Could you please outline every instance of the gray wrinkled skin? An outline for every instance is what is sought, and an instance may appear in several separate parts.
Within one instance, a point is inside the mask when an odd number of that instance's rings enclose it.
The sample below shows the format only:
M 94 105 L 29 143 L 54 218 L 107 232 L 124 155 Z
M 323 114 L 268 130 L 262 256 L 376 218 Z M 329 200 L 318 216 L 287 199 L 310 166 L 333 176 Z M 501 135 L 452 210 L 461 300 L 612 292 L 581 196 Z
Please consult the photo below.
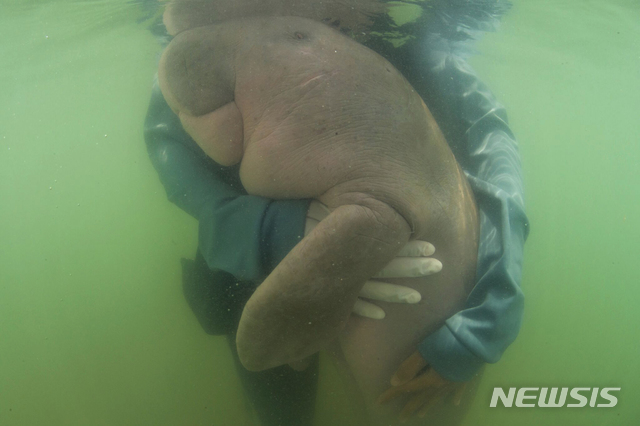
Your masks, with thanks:
M 426 335 L 433 331 L 461 307 L 474 282 L 477 253 L 478 225 L 475 203 L 467 183 L 433 117 L 407 81 L 382 57 L 322 24 L 299 18 L 256 18 L 197 28 L 180 33 L 167 49 L 160 63 L 159 79 L 164 96 L 200 146 L 216 160 L 239 161 L 242 183 L 250 194 L 273 198 L 318 198 L 333 211 L 310 235 L 304 238 L 258 288 L 245 307 L 237 335 L 238 352 L 245 367 L 256 371 L 305 358 L 339 337 L 342 355 L 356 376 L 367 374 L 375 380 L 372 390 L 382 386 L 381 374 L 371 375 L 371 363 L 377 362 L 383 372 L 406 357 Z M 411 237 L 432 241 L 445 268 L 437 277 L 397 280 L 432 297 L 421 306 L 387 309 L 388 317 L 381 325 L 347 319 L 361 285 L 386 264 Z M 238 130 L 222 138 L 211 132 L 213 122 Z M 357 361 L 364 345 L 370 345 L 378 360 Z

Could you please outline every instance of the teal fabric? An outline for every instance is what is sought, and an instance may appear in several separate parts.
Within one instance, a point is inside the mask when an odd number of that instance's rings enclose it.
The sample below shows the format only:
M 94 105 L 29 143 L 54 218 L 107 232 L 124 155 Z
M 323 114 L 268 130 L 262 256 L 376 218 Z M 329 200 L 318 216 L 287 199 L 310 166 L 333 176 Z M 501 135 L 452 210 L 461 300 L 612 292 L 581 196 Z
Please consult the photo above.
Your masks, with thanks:
M 223 167 L 211 161 L 183 129 L 178 118 L 168 106 L 156 84 L 154 88 L 144 128 L 144 135 L 151 161 L 157 171 L 164 186 L 169 200 L 199 221 L 199 247 L 210 268 L 225 271 L 244 281 L 261 281 L 280 262 L 302 237 L 309 200 L 271 200 L 261 197 L 248 195 L 240 183 L 238 167 Z

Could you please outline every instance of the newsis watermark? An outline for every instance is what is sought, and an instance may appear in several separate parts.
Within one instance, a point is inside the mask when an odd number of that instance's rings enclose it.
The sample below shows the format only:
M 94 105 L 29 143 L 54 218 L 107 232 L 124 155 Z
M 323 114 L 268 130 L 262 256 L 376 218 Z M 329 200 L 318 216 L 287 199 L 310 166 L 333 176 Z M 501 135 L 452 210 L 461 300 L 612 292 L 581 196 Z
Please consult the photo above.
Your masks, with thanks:
M 504 407 L 550 407 L 555 408 L 560 407 L 579 408 L 588 406 L 598 408 L 613 407 L 617 406 L 618 398 L 612 393 L 619 392 L 621 388 L 611 388 L 613 387 L 601 388 L 577 387 L 569 389 L 565 387 L 561 388 L 534 387 L 510 388 L 507 393 L 500 386 L 493 389 L 490 407 L 495 408 L 501 405 Z M 608 403 L 597 403 L 598 397 L 608 401 Z

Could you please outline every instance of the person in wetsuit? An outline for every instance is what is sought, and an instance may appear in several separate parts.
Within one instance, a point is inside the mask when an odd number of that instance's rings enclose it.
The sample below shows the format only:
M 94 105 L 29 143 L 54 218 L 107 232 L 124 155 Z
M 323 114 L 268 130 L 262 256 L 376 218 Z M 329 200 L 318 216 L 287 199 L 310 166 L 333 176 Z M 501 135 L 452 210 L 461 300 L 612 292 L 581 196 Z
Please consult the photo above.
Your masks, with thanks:
M 471 184 L 479 210 L 481 230 L 477 269 L 477 282 L 467 301 L 465 309 L 448 319 L 443 327 L 426 338 L 417 348 L 422 359 L 440 376 L 448 381 L 461 382 L 470 380 L 485 363 L 497 362 L 506 348 L 517 336 L 523 311 L 523 295 L 520 289 L 523 247 L 528 233 L 528 223 L 524 211 L 522 175 L 518 150 L 503 108 L 466 62 L 471 44 L 482 31 L 492 28 L 506 8 L 505 3 L 434 1 L 425 6 L 425 12 L 418 22 L 397 26 L 387 18 L 378 20 L 374 29 L 380 33 L 391 30 L 409 39 L 397 47 L 382 36 L 367 40 L 365 44 L 391 62 L 408 80 L 428 105 Z M 194 261 L 183 260 L 183 280 L 185 297 L 207 334 L 228 336 L 242 382 L 264 425 L 306 425 L 312 422 L 318 371 L 317 354 L 309 368 L 303 371 L 295 371 L 286 366 L 255 373 L 241 367 L 235 353 L 235 331 L 243 307 L 255 288 L 298 242 L 303 235 L 310 200 L 271 200 L 249 195 L 243 190 L 236 167 L 222 167 L 209 159 L 183 129 L 178 118 L 169 108 L 156 85 L 153 91 L 144 129 L 149 154 L 170 200 L 199 221 L 198 252 Z

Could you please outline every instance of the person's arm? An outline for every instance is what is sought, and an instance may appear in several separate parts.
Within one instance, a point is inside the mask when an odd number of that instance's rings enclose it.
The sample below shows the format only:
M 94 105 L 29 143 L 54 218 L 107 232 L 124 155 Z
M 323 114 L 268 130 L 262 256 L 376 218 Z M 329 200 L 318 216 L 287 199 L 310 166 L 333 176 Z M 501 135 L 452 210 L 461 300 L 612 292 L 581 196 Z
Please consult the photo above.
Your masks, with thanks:
M 523 190 L 520 160 L 515 139 L 508 126 L 504 109 L 472 70 L 462 57 L 437 50 L 429 50 L 428 72 L 423 75 L 428 85 L 422 86 L 421 94 L 432 101 L 430 106 L 466 174 L 476 198 L 480 222 L 480 235 L 477 270 L 477 283 L 468 298 L 464 309 L 447 320 L 443 326 L 418 345 L 418 350 L 400 365 L 391 379 L 392 386 L 379 397 L 378 402 L 383 403 L 401 396 L 412 395 L 401 412 L 400 419 L 406 420 L 416 413 L 423 417 L 437 400 L 453 393 L 453 403 L 458 406 L 463 395 L 466 383 L 460 383 L 470 380 L 483 364 L 497 362 L 505 350 L 517 337 L 523 312 L 523 295 L 520 289 L 523 247 L 530 228 L 524 211 Z
M 516 142 L 507 122 L 505 110 L 466 62 L 466 58 L 472 53 L 475 40 L 484 32 L 496 29 L 501 15 L 510 7 L 506 0 L 489 3 L 471 1 L 463 5 L 447 2 L 425 3 L 423 13 L 418 21 L 398 28 L 398 32 L 406 31 L 414 37 L 401 48 L 377 39 L 371 47 L 388 58 L 403 74 L 422 97 L 435 117 L 459 163 L 466 173 L 477 201 L 481 228 L 476 284 L 468 298 L 465 309 L 450 318 L 444 326 L 426 338 L 419 346 L 419 352 L 431 367 L 444 378 L 453 381 L 467 381 L 485 363 L 497 362 L 506 348 L 513 342 L 518 333 L 523 310 L 523 295 L 520 289 L 523 247 L 528 231 L 528 223 L 524 211 L 521 165 Z
M 259 282 L 278 264 L 303 236 L 309 200 L 272 200 L 261 197 L 248 195 L 240 183 L 236 167 L 222 167 L 208 158 L 181 126 L 179 119 L 168 106 L 156 84 L 153 91 L 144 127 L 144 136 L 150 158 L 161 179 L 169 200 L 199 221 L 199 247 L 210 268 L 224 270 L 241 280 Z
M 465 60 L 464 53 L 470 51 L 464 42 L 447 41 L 433 33 L 419 47 L 416 56 L 421 58 L 422 77 L 417 79 L 417 89 L 424 96 L 442 128 L 458 161 L 465 171 L 477 201 L 481 229 L 477 270 L 477 283 L 468 298 L 465 309 L 447 320 L 444 326 L 426 338 L 419 346 L 419 352 L 440 375 L 451 381 L 465 381 L 470 379 L 484 363 L 496 363 L 505 350 L 515 339 L 519 331 L 523 309 L 523 294 L 520 288 L 524 243 L 529 231 L 528 223 L 524 210 L 522 173 L 517 144 L 508 124 L 504 108 L 477 76 Z
M 467 177 L 474 193 L 479 211 L 480 231 L 476 284 L 469 296 L 464 309 L 447 320 L 443 326 L 418 345 L 418 350 L 401 364 L 391 379 L 392 387 L 379 397 L 380 404 L 411 392 L 410 400 L 400 413 L 400 418 L 406 420 L 414 414 L 424 416 L 438 399 L 454 393 L 453 404 L 459 404 L 467 383 L 485 363 L 495 363 L 517 336 L 522 318 L 524 299 L 520 286 L 522 271 L 523 247 L 529 231 L 529 225 L 524 210 L 523 187 L 520 158 L 515 138 L 508 125 L 504 108 L 466 62 L 473 40 L 483 31 L 495 28 L 499 16 L 508 7 L 506 1 L 472 7 L 471 1 L 466 9 L 435 10 L 424 37 L 404 49 L 403 55 L 410 59 L 403 72 L 429 106 Z
M 451 98 L 451 106 L 458 117 L 459 130 L 465 129 L 453 150 L 466 173 L 477 202 L 480 220 L 480 236 L 477 271 L 477 283 L 469 296 L 464 310 L 447 320 L 445 325 L 420 344 L 419 351 L 434 369 L 447 379 L 455 381 L 468 381 L 482 364 L 497 362 L 506 348 L 514 341 L 519 331 L 523 308 L 523 296 L 520 286 L 522 271 L 523 246 L 529 230 L 524 208 L 523 187 L 520 160 L 515 139 L 508 126 L 504 109 L 462 58 L 451 56 L 444 60 L 444 68 L 432 74 L 443 90 L 442 96 Z

